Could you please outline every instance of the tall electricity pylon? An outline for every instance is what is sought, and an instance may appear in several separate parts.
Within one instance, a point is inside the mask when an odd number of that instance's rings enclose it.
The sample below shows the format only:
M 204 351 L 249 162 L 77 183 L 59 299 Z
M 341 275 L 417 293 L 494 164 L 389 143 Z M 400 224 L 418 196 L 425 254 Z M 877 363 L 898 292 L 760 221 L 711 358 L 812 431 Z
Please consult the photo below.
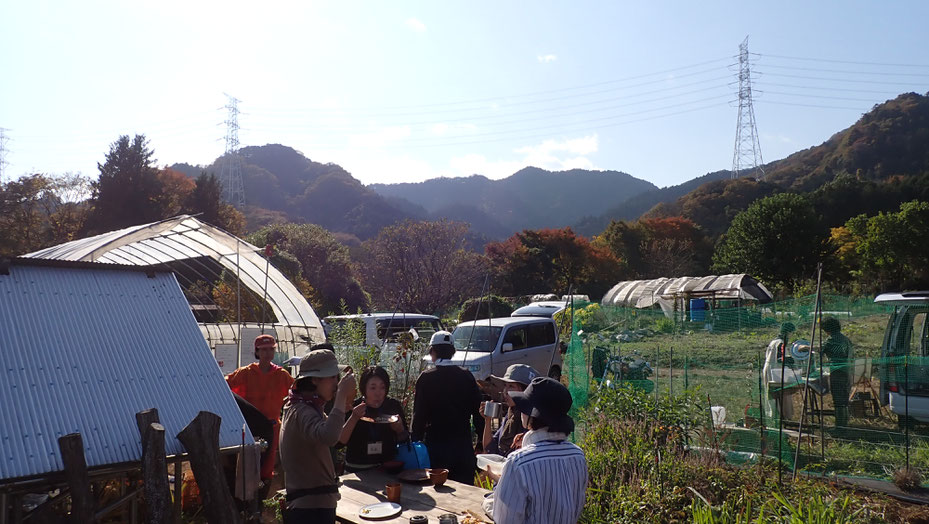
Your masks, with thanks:
M 748 35 L 740 46 L 738 78 L 739 85 L 738 92 L 738 115 L 732 167 L 732 178 L 737 178 L 748 175 L 753 175 L 757 179 L 763 179 L 765 175 L 763 168 L 763 161 L 753 108 L 753 101 L 748 44 Z
M 6 147 L 7 137 L 5 133 L 9 130 L 5 128 L 0 128 L 0 183 L 4 182 L 5 168 L 8 164 L 6 157 L 7 149 Z
M 221 169 L 220 180 L 223 186 L 223 195 L 226 202 L 238 208 L 242 208 L 245 203 L 245 196 L 243 174 L 243 163 L 239 151 L 239 145 L 238 132 L 239 128 L 238 119 L 239 112 L 238 107 L 239 100 L 227 94 L 228 102 L 224 108 L 228 111 L 226 122 L 227 129 L 225 138 L 226 146 Z

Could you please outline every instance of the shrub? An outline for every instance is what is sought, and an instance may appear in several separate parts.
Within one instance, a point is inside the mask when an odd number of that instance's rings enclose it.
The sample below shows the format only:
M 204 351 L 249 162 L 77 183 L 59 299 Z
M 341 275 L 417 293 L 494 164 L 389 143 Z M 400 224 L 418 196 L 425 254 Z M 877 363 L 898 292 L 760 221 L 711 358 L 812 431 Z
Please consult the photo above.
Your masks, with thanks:
M 458 323 L 482 319 L 509 316 L 514 310 L 511 304 L 503 298 L 496 295 L 489 295 L 482 298 L 473 298 L 469 299 L 463 304 L 458 317 Z

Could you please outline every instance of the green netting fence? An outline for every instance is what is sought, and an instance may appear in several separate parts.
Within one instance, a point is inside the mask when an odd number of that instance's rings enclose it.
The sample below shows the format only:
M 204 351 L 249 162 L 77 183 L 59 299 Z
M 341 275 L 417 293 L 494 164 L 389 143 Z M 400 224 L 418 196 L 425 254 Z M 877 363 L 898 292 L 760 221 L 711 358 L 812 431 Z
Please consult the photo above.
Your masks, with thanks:
M 690 443 L 693 449 L 710 448 L 734 462 L 753 462 L 767 457 L 804 472 L 889 479 L 896 470 L 908 465 L 929 478 L 929 407 L 929 345 L 925 306 L 898 323 L 885 344 L 885 332 L 894 309 L 865 298 L 822 296 L 821 319 L 836 319 L 847 342 L 822 330 L 823 322 L 816 320 L 815 296 L 767 304 L 741 303 L 691 303 L 664 311 L 588 304 L 574 307 L 570 327 L 570 343 L 563 374 L 574 398 L 576 416 L 606 388 L 633 386 L 657 398 L 694 391 L 706 412 L 705 425 L 692 434 L 712 435 L 712 442 L 695 437 Z M 776 342 L 787 322 L 795 327 L 782 345 Z

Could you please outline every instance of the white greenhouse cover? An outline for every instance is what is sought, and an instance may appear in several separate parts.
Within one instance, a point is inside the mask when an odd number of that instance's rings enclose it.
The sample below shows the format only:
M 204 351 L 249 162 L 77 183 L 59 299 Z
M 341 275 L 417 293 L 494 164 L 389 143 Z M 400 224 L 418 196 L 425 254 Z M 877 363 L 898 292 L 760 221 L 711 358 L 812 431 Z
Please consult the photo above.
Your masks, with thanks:
M 746 274 L 730 274 L 699 277 L 660 278 L 649 280 L 622 281 L 611 288 L 604 296 L 601 302 L 604 305 L 612 305 L 642 308 L 647 308 L 668 300 L 682 298 L 689 293 L 702 297 L 709 295 L 717 299 L 737 299 L 758 301 L 764 303 L 772 301 L 773 296 L 762 283 Z
M 212 258 L 233 274 L 239 275 L 241 283 L 260 296 L 265 295 L 279 325 L 307 328 L 304 335 L 311 343 L 324 341 L 325 336 L 319 318 L 309 304 L 287 277 L 263 258 L 261 249 L 235 236 L 188 215 L 181 215 L 166 220 L 126 228 L 62 244 L 31 253 L 24 257 L 62 260 L 112 263 L 125 265 L 148 266 L 202 257 Z

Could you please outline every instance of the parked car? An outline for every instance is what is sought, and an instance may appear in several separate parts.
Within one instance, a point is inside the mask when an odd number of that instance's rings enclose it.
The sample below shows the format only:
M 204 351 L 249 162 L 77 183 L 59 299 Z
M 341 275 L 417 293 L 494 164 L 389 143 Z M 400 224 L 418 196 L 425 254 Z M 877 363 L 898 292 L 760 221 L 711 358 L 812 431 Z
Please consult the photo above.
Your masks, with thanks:
M 512 317 L 529 316 L 535 316 L 552 318 L 556 314 L 565 309 L 565 302 L 561 301 L 541 301 L 534 302 L 516 309 L 511 315 Z
M 889 404 L 891 411 L 897 415 L 902 425 L 905 421 L 907 414 L 912 419 L 922 422 L 929 422 L 929 359 L 929 323 L 926 318 L 929 313 L 929 291 L 902 293 L 884 293 L 875 298 L 876 303 L 888 305 L 894 308 L 885 330 L 879 368 L 880 384 L 880 395 L 883 404 Z M 908 357 L 905 364 L 902 357 Z
M 508 366 L 518 363 L 527 364 L 541 372 L 545 372 L 553 378 L 560 379 L 562 368 L 562 355 L 559 349 L 557 330 L 555 323 L 550 317 L 504 317 L 465 322 L 458 325 L 453 333 L 456 352 L 451 359 L 451 363 L 468 370 L 478 379 L 484 380 L 490 375 L 503 376 Z

